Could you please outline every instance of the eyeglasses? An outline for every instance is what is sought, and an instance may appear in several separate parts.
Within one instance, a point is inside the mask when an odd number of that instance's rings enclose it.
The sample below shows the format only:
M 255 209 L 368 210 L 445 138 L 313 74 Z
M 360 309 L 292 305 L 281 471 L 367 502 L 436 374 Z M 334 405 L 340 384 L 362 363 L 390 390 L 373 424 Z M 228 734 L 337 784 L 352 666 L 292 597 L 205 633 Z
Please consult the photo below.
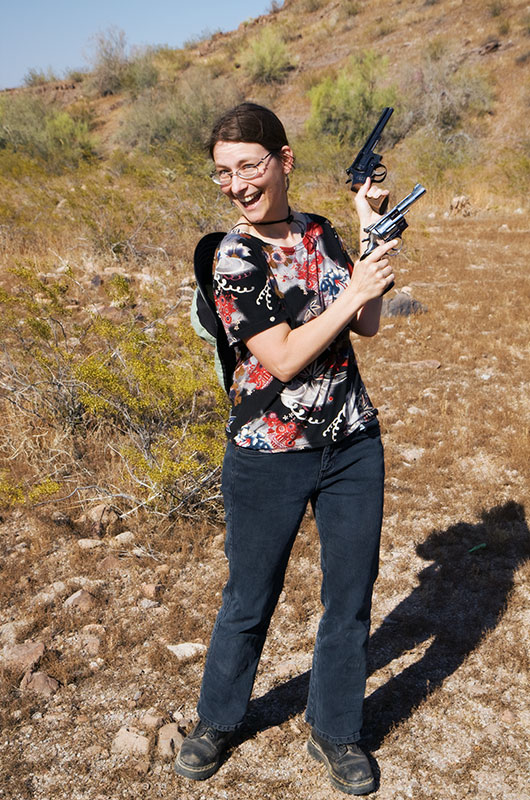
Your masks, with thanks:
M 236 176 L 244 180 L 249 180 L 254 178 L 260 173 L 260 165 L 273 154 L 270 152 L 255 164 L 246 164 L 239 169 L 232 172 L 227 170 L 213 171 L 210 176 L 215 183 L 222 186 L 229 186 L 234 176 Z

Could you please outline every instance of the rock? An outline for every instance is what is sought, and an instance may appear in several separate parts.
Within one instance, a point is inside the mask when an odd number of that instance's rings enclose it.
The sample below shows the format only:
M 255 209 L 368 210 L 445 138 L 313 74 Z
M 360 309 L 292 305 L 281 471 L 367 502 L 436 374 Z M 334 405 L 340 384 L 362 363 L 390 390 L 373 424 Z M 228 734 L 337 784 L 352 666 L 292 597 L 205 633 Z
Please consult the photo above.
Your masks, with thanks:
M 116 548 L 120 548 L 134 543 L 134 533 L 131 531 L 124 531 L 118 534 L 112 539 L 110 543 L 111 547 Z
M 480 47 L 478 51 L 479 55 L 486 55 L 490 53 L 494 52 L 500 48 L 501 44 L 500 40 L 495 38 L 490 38 Z
M 0 626 L 0 642 L 7 644 L 15 644 L 18 633 L 19 628 L 23 627 L 24 623 L 21 621 L 12 621 L 4 624 Z
M 93 609 L 97 604 L 96 598 L 84 589 L 80 589 L 65 600 L 63 604 L 64 607 L 85 612 Z
M 159 602 L 143 597 L 138 603 L 138 607 L 147 610 L 153 609 L 159 607 Z
M 169 723 L 160 728 L 158 732 L 157 745 L 158 754 L 164 758 L 173 758 L 179 750 L 184 738 L 177 723 Z
M 152 711 L 149 711 L 143 715 L 140 720 L 140 725 L 144 728 L 148 730 L 155 730 L 159 728 L 163 725 L 164 720 L 162 715 Z
M 509 709 L 505 709 L 501 715 L 500 719 L 504 722 L 508 724 L 512 724 L 516 722 L 517 721 L 517 717 L 515 713 Z
M 20 687 L 21 691 L 30 691 L 45 697 L 50 697 L 59 689 L 59 685 L 58 681 L 43 672 L 39 671 L 34 673 L 28 672 L 25 674 L 21 682 Z
M 408 362 L 408 366 L 430 369 L 437 369 L 441 367 L 441 363 L 439 361 L 432 359 Z
M 57 581 L 52 584 L 46 589 L 43 590 L 36 595 L 31 602 L 31 605 L 36 606 L 46 606 L 50 605 L 59 597 L 65 596 L 69 590 L 67 585 L 61 581 Z
M 99 539 L 87 538 L 77 539 L 77 543 L 80 549 L 87 550 L 94 549 L 102 546 L 103 542 Z
M 81 641 L 82 645 L 86 651 L 90 656 L 95 656 L 98 654 L 101 644 L 101 640 L 97 637 L 90 634 L 86 634 L 81 637 Z
M 176 656 L 179 661 L 185 661 L 190 660 L 207 652 L 207 648 L 205 645 L 198 643 L 182 643 L 177 645 L 166 645 L 167 649 Z
M 71 518 L 65 513 L 60 511 L 53 512 L 51 517 L 53 522 L 58 525 L 66 525 L 71 526 L 72 522 Z
M 164 577 L 168 575 L 170 571 L 170 566 L 166 564 L 162 564 L 157 566 L 155 570 L 156 574 L 162 577 Z
M 408 316 L 412 314 L 426 312 L 427 307 L 411 297 L 408 293 L 402 292 L 398 292 L 392 297 L 383 299 L 381 314 L 386 317 L 401 316 Z
M 118 732 L 111 745 L 111 751 L 116 754 L 147 755 L 149 751 L 149 738 L 141 735 L 132 728 L 124 726 Z
M 160 584 L 144 583 L 140 585 L 140 590 L 144 597 L 153 600 L 157 600 L 162 593 L 164 587 Z
M 126 565 L 117 556 L 109 555 L 101 560 L 99 563 L 99 567 L 103 570 L 108 571 L 115 571 L 121 569 Z
M 103 503 L 91 508 L 76 521 L 77 524 L 85 526 L 91 530 L 95 536 L 100 536 L 106 533 L 114 536 L 119 530 L 120 522 L 118 514 L 109 506 Z
M 459 215 L 466 217 L 472 215 L 472 208 L 470 200 L 467 195 L 461 195 L 453 197 L 453 198 L 450 204 L 450 215 L 454 216 Z
M 44 654 L 45 650 L 45 646 L 43 642 L 26 641 L 22 644 L 5 647 L 2 654 L 2 659 L 11 667 L 24 672 L 30 671 L 37 664 Z
M 225 541 L 225 535 L 223 534 L 218 534 L 213 538 L 212 542 L 212 546 L 216 549 L 222 550 L 224 549 Z

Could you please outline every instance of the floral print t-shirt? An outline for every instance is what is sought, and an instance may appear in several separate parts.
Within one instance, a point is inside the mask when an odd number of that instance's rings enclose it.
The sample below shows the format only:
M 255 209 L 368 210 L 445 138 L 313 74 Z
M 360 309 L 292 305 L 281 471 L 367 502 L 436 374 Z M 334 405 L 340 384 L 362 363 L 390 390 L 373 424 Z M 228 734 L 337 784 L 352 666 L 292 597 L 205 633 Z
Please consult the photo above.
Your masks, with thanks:
M 256 334 L 285 321 L 294 329 L 323 312 L 347 286 L 353 265 L 344 251 L 342 258 L 334 260 L 326 253 L 323 224 L 335 235 L 328 222 L 320 218 L 321 223 L 308 214 L 298 214 L 296 218 L 304 224 L 305 230 L 301 242 L 293 247 L 276 246 L 240 231 L 229 232 L 220 244 L 215 256 L 214 291 L 216 306 L 226 331 L 229 344 L 236 348 L 237 363 L 230 395 L 232 409 L 227 425 L 227 435 L 238 446 L 267 451 L 288 451 L 320 447 L 335 443 L 375 420 L 377 411 L 371 403 L 359 373 L 347 328 L 342 332 L 323 353 L 287 383 L 283 383 L 272 375 L 245 346 L 244 341 Z

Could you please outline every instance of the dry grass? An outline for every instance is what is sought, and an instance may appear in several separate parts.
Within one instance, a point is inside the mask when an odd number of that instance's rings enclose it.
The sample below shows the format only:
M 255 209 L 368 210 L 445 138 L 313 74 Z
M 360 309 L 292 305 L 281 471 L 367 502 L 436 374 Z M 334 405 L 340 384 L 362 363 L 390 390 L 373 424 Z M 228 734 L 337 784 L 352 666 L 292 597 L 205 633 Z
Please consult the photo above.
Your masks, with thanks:
M 528 339 L 523 251 L 505 244 L 524 240 L 525 219 L 485 214 L 463 220 L 438 216 L 409 232 L 407 254 L 399 258 L 398 286 L 407 285 L 429 311 L 411 318 L 384 319 L 380 336 L 356 343 L 363 374 L 381 414 L 387 458 L 387 499 L 380 576 L 377 583 L 366 711 L 366 743 L 381 774 L 377 798 L 501 797 L 510 799 L 523 797 L 527 759 L 528 593 L 530 562 L 529 503 L 527 475 L 528 383 L 524 362 Z M 3 622 L 21 622 L 16 639 L 43 640 L 49 648 L 40 666 L 62 684 L 49 701 L 19 692 L 20 676 L 7 671 L 3 679 L 5 742 L 2 785 L 8 797 L 153 797 L 177 791 L 182 798 L 201 798 L 206 788 L 176 781 L 154 748 L 148 765 L 110 753 L 112 738 L 123 724 L 138 724 L 145 710 L 156 707 L 166 719 L 192 719 L 202 671 L 202 659 L 181 666 L 164 647 L 184 640 L 207 643 L 226 573 L 220 529 L 181 522 L 155 524 L 147 518 L 130 522 L 143 557 L 124 548 L 118 569 L 102 572 L 102 558 L 111 552 L 109 536 L 96 551 L 81 552 L 76 539 L 87 532 L 82 526 L 52 523 L 49 516 L 7 511 L 3 523 Z M 327 798 L 331 795 L 320 769 L 304 756 L 305 726 L 303 716 L 311 651 L 319 615 L 318 537 L 309 515 L 295 545 L 282 596 L 265 649 L 246 726 L 221 771 L 208 783 L 207 798 L 266 797 Z M 62 579 L 70 593 L 88 581 L 97 597 L 96 609 L 81 614 L 63 609 L 64 594 L 44 608 L 32 605 L 39 591 Z M 105 633 L 97 657 L 85 652 L 79 632 L 88 622 L 104 625 Z M 143 583 L 163 583 L 164 591 L 157 609 L 140 607 Z

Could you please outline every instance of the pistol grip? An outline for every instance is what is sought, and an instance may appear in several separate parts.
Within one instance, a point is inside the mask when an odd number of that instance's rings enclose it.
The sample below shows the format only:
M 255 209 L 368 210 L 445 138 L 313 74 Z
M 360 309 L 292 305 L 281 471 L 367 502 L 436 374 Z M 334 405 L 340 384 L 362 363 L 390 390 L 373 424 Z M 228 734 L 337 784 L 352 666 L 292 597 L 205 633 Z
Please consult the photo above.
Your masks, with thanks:
M 378 198 L 374 198 L 368 197 L 366 198 L 371 208 L 377 213 L 381 214 L 381 215 L 385 214 L 388 208 L 389 196 L 390 195 L 386 195 Z M 352 184 L 351 191 L 357 192 L 361 187 L 363 183 Z

